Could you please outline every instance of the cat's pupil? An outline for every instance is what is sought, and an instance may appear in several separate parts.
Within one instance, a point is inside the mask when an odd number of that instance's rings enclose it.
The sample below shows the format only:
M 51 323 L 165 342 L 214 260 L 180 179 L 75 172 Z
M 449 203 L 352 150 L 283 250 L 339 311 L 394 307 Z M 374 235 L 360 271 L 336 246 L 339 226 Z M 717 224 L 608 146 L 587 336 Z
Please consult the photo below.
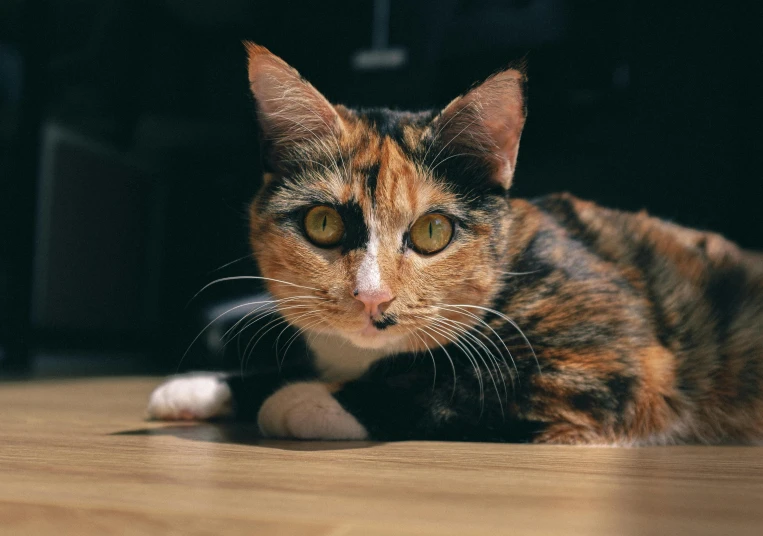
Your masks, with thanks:
M 431 220 L 429 223 L 429 235 L 430 239 L 432 238 L 433 234 L 433 226 Z
M 327 224 L 327 217 L 325 214 L 323 219 L 322 226 L 322 230 L 325 231 Z

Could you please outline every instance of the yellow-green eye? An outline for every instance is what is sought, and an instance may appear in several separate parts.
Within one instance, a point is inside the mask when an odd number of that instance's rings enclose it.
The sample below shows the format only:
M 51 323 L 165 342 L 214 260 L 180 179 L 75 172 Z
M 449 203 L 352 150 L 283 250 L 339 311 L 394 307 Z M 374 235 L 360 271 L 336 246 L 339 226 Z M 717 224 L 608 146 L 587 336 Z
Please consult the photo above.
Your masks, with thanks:
M 341 240 L 344 234 L 344 225 L 340 215 L 335 209 L 327 206 L 315 206 L 306 213 L 304 220 L 304 228 L 307 236 L 311 242 L 320 247 L 331 247 L 337 245 Z
M 419 218 L 412 226 L 410 232 L 410 240 L 414 249 L 420 253 L 427 254 L 437 253 L 446 247 L 449 243 L 453 234 L 453 226 L 450 220 L 442 214 L 428 214 Z

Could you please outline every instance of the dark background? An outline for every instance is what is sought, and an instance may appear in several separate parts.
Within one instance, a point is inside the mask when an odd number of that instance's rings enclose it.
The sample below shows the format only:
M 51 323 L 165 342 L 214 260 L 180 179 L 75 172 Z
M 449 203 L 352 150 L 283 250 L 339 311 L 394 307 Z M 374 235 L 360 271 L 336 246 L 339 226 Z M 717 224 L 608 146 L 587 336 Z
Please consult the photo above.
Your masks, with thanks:
M 351 58 L 372 46 L 373 2 L 328 0 L 322 2 L 161 0 L 0 0 L 0 369 L 5 373 L 63 374 L 164 372 L 193 367 L 224 367 L 239 360 L 235 343 L 220 351 L 218 331 L 201 337 L 181 364 L 183 351 L 219 308 L 256 293 L 260 287 L 250 280 L 222 282 L 187 304 L 197 291 L 216 278 L 257 273 L 247 254 L 246 205 L 256 191 L 260 174 L 257 135 L 247 87 L 242 39 L 252 39 L 286 59 L 335 103 L 406 108 L 441 107 L 476 81 L 514 60 L 526 57 L 529 67 L 529 116 L 512 195 L 530 197 L 562 189 L 619 209 L 643 209 L 682 224 L 719 231 L 745 247 L 763 249 L 761 158 L 763 11 L 760 2 L 497 0 L 391 1 L 388 45 L 405 51 L 408 61 L 395 68 L 358 69 Z

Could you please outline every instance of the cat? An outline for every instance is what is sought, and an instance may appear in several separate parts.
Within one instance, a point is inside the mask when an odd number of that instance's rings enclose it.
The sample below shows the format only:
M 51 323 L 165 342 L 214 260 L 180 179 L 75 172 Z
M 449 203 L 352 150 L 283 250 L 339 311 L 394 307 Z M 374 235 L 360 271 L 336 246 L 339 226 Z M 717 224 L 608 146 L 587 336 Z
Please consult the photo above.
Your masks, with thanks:
M 200 373 L 170 378 L 151 394 L 148 413 L 154 419 L 255 419 L 265 437 L 337 440 L 395 440 L 414 439 L 624 445 L 694 443 L 759 442 L 763 436 L 763 256 L 745 251 L 716 234 L 689 229 L 646 215 L 611 210 L 563 193 L 528 201 L 509 197 L 526 113 L 524 70 L 511 68 L 496 73 L 439 111 L 411 113 L 382 109 L 354 110 L 331 104 L 295 70 L 264 47 L 247 42 L 248 72 L 265 154 L 264 184 L 251 205 L 251 247 L 282 317 L 301 333 L 302 349 L 286 358 L 298 363 L 308 350 L 310 358 L 280 373 L 247 376 Z

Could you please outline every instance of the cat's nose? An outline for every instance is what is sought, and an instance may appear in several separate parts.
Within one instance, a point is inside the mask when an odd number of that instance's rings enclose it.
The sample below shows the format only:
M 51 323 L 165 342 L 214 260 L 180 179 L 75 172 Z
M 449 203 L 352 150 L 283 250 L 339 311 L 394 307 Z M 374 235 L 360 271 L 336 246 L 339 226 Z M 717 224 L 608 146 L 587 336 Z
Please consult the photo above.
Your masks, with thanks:
M 354 298 L 364 304 L 366 313 L 373 317 L 384 314 L 388 307 L 393 302 L 395 298 L 388 289 L 363 290 L 355 289 L 352 294 Z

